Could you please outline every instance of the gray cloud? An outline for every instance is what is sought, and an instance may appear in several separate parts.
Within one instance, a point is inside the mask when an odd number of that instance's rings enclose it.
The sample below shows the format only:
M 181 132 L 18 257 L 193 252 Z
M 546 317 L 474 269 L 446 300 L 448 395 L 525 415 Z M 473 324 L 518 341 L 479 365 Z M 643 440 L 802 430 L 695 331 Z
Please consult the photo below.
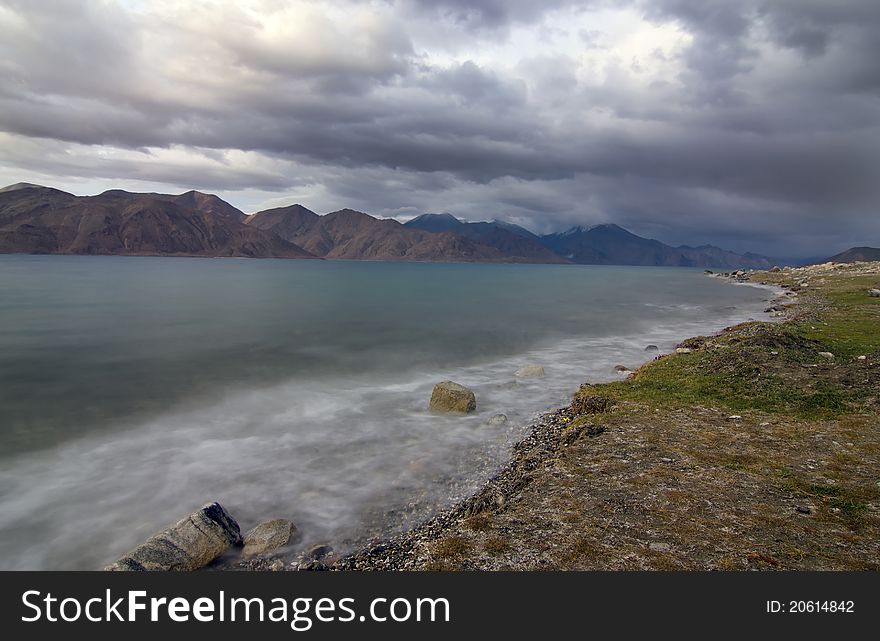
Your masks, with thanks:
M 462 1 L 305 4 L 277 2 L 230 4 L 221 10 L 204 2 L 156 4 L 157 11 L 133 12 L 118 4 L 60 1 L 41 3 L 0 0 L 0 131 L 7 132 L 0 158 L 4 176 L 19 172 L 64 180 L 138 181 L 215 190 L 246 209 L 274 191 L 313 198 L 316 210 L 352 206 L 384 215 L 408 216 L 423 211 L 447 211 L 474 218 L 506 217 L 541 231 L 610 220 L 669 242 L 707 242 L 780 254 L 828 253 L 850 242 L 880 243 L 876 203 L 880 197 L 880 5 L 870 0 L 755 0 L 733 1 L 631 0 L 623 13 L 619 3 Z M 652 27 L 680 30 L 634 58 L 598 9 L 620 12 L 619 20 L 646 20 Z M 449 49 L 437 46 L 438 34 L 450 35 Z

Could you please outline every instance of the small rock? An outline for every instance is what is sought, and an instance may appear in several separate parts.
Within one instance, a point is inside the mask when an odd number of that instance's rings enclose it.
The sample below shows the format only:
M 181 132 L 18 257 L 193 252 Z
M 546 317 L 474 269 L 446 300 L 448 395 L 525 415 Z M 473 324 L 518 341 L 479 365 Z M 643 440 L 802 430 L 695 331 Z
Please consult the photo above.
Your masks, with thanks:
M 810 514 L 812 513 L 812 509 L 806 506 L 797 506 L 795 510 L 799 513 L 806 514 Z
M 677 354 L 687 354 L 692 352 L 693 350 L 689 348 L 680 347 L 675 350 Z
M 616 365 L 614 368 L 615 371 L 620 372 L 628 372 L 632 371 L 628 367 L 621 365 Z
M 880 297 L 880 289 L 873 288 L 868 290 L 868 293 L 870 297 Z
M 333 549 L 330 545 L 322 544 L 318 544 L 308 549 L 305 554 L 305 559 L 312 561 L 321 561 L 332 553 Z
M 771 351 L 770 354 L 775 356 L 780 354 L 778 353 L 780 352 L 773 350 L 775 351 Z
M 645 347 L 645 351 L 659 351 L 658 345 L 650 344 Z
M 735 421 L 739 421 L 742 420 L 742 416 L 738 415 L 731 415 L 727 417 L 727 420 Z
M 518 378 L 524 378 L 543 377 L 545 374 L 543 366 L 531 364 L 533 365 L 527 365 L 522 367 L 515 372 L 515 376 Z
M 242 551 L 242 556 L 251 556 L 264 554 L 271 551 L 286 547 L 296 542 L 299 537 L 299 533 L 296 527 L 291 521 L 284 519 L 274 519 L 259 524 L 247 533 L 244 538 L 244 545 Z
M 769 271 L 769 272 L 774 273 L 778 273 L 782 271 L 780 267 L 778 266 L 773 266 Z
M 861 355 L 857 357 L 857 360 L 864 361 L 865 361 L 867 357 L 865 355 Z
M 764 422 L 762 422 L 758 425 L 761 427 L 766 427 L 770 425 L 771 425 L 771 423 L 766 421 Z
M 670 551 L 671 547 L 668 543 L 656 542 L 650 542 L 649 545 L 649 550 L 657 552 L 666 552 Z
M 506 425 L 509 421 L 508 417 L 504 414 L 496 414 L 487 421 L 487 424 L 492 425 Z
M 444 381 L 434 386 L 429 405 L 429 410 L 437 412 L 446 412 L 469 413 L 475 411 L 476 407 L 476 400 L 474 392 L 467 388 L 459 384 L 449 381 Z
M 819 356 L 823 358 L 831 360 L 832 359 L 834 359 L 834 355 L 832 353 L 828 352 L 819 352 Z

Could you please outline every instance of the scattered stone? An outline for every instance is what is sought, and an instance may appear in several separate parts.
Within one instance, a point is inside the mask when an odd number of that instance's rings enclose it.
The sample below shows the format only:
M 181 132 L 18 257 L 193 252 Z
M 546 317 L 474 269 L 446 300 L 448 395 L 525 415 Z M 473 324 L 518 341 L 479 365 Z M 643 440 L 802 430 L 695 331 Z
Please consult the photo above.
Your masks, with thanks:
M 515 372 L 515 376 L 518 378 L 524 378 L 543 377 L 545 374 L 543 366 L 531 364 L 533 365 L 527 365 L 522 367 Z
M 867 359 L 868 358 L 864 355 L 861 355 L 857 357 L 857 360 L 863 361 Z
M 301 537 L 294 523 L 285 519 L 274 519 L 258 524 L 245 535 L 242 553 L 244 557 L 264 554 L 293 544 Z
M 628 372 L 632 371 L 631 369 L 625 366 L 621 365 L 616 365 L 614 368 L 615 371 L 620 372 Z
M 206 566 L 226 552 L 232 546 L 242 545 L 239 524 L 216 502 L 204 506 L 199 510 L 152 537 L 111 565 L 103 569 L 111 571 L 192 571 Z
M 834 359 L 834 355 L 832 353 L 828 352 L 819 352 L 819 356 L 823 358 L 831 360 L 832 359 Z
M 509 421 L 508 417 L 504 414 L 496 414 L 487 421 L 487 424 L 492 425 L 506 425 Z
M 333 552 L 333 548 L 325 544 L 320 544 L 311 547 L 296 560 L 291 563 L 291 568 L 300 571 L 325 571 L 331 569 L 328 560 Z
M 677 354 L 687 354 L 692 352 L 693 350 L 690 348 L 680 347 L 675 350 Z
M 645 351 L 659 351 L 658 345 L 650 344 L 645 347 Z
M 812 509 L 806 506 L 797 506 L 796 509 L 797 512 L 803 514 L 810 514 L 812 513 Z
M 648 546 L 651 551 L 658 552 L 666 552 L 670 551 L 671 547 L 668 543 L 656 542 L 651 542 Z
M 778 266 L 773 266 L 769 271 L 769 272 L 774 273 L 778 273 L 782 271 L 782 269 Z
M 474 392 L 467 388 L 451 381 L 444 381 L 434 386 L 429 405 L 429 410 L 437 412 L 448 412 L 469 413 L 475 411 L 476 407 L 476 400 Z
M 868 293 L 870 297 L 880 297 L 880 289 L 873 288 L 868 290 Z
M 318 544 L 308 549 L 305 554 L 305 559 L 312 561 L 320 561 L 326 558 L 333 552 L 333 548 L 329 545 L 325 544 Z
M 770 354 L 775 356 L 780 354 L 778 353 L 780 352 L 773 350 L 775 351 L 771 351 Z
M 731 415 L 727 417 L 727 420 L 734 421 L 738 421 L 742 420 L 742 416 L 738 415 Z

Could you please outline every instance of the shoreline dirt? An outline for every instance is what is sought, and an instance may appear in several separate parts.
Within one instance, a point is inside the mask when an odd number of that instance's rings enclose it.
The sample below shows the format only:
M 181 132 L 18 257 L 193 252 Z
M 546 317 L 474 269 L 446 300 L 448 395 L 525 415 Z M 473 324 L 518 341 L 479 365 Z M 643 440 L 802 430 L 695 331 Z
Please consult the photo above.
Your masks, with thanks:
M 335 560 L 304 557 L 291 565 L 279 558 L 253 559 L 242 568 L 262 570 L 305 569 L 353 570 L 750 569 L 880 569 L 880 423 L 877 419 L 880 387 L 880 344 L 867 354 L 826 357 L 827 350 L 845 351 L 842 344 L 803 335 L 821 334 L 831 303 L 821 287 L 840 278 L 880 278 L 880 262 L 865 267 L 809 268 L 728 276 L 739 282 L 752 279 L 799 294 L 797 304 L 784 294 L 770 312 L 783 322 L 743 322 L 714 336 L 689 338 L 675 352 L 650 360 L 624 381 L 582 387 L 570 406 L 543 415 L 524 440 L 515 446 L 510 461 L 475 494 L 411 530 L 385 542 Z

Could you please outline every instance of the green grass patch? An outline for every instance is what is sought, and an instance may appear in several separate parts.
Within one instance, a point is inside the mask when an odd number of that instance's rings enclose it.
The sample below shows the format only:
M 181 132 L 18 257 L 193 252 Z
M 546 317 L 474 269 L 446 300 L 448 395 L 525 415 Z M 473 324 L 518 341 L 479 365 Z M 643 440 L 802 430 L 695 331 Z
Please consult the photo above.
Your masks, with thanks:
M 793 329 L 805 337 L 821 341 L 827 346 L 828 350 L 840 358 L 851 358 L 863 355 L 880 352 L 880 298 L 873 298 L 867 295 L 867 289 L 878 287 L 878 279 L 873 276 L 850 277 L 842 276 L 828 278 L 825 283 L 817 286 L 815 294 L 822 299 L 823 305 L 818 312 L 814 321 L 809 320 L 793 325 Z
M 608 396 L 616 400 L 626 400 L 657 406 L 682 406 L 707 405 L 722 406 L 732 411 L 758 411 L 770 413 L 783 413 L 805 418 L 831 418 L 850 411 L 848 390 L 829 381 L 811 381 L 805 385 L 798 385 L 772 369 L 755 365 L 757 358 L 750 354 L 750 350 L 738 347 L 720 347 L 716 350 L 673 355 L 655 362 L 644 368 L 632 379 L 582 388 L 577 394 Z M 802 355 L 797 354 L 793 360 L 801 360 Z
M 573 409 L 588 405 L 595 396 L 647 404 L 654 407 L 707 405 L 725 408 L 732 412 L 759 411 L 809 419 L 830 419 L 854 412 L 876 412 L 877 387 L 880 383 L 876 369 L 856 374 L 856 367 L 866 367 L 866 361 L 856 361 L 856 356 L 873 355 L 874 360 L 880 356 L 880 298 L 869 297 L 866 290 L 877 285 L 877 277 L 834 274 L 820 279 L 805 292 L 802 310 L 809 312 L 804 320 L 782 324 L 750 322 L 717 337 L 697 337 L 684 343 L 696 351 L 685 354 L 673 354 L 649 363 L 628 379 L 607 384 L 585 386 L 574 396 Z M 818 355 L 829 351 L 836 357 L 830 361 Z

